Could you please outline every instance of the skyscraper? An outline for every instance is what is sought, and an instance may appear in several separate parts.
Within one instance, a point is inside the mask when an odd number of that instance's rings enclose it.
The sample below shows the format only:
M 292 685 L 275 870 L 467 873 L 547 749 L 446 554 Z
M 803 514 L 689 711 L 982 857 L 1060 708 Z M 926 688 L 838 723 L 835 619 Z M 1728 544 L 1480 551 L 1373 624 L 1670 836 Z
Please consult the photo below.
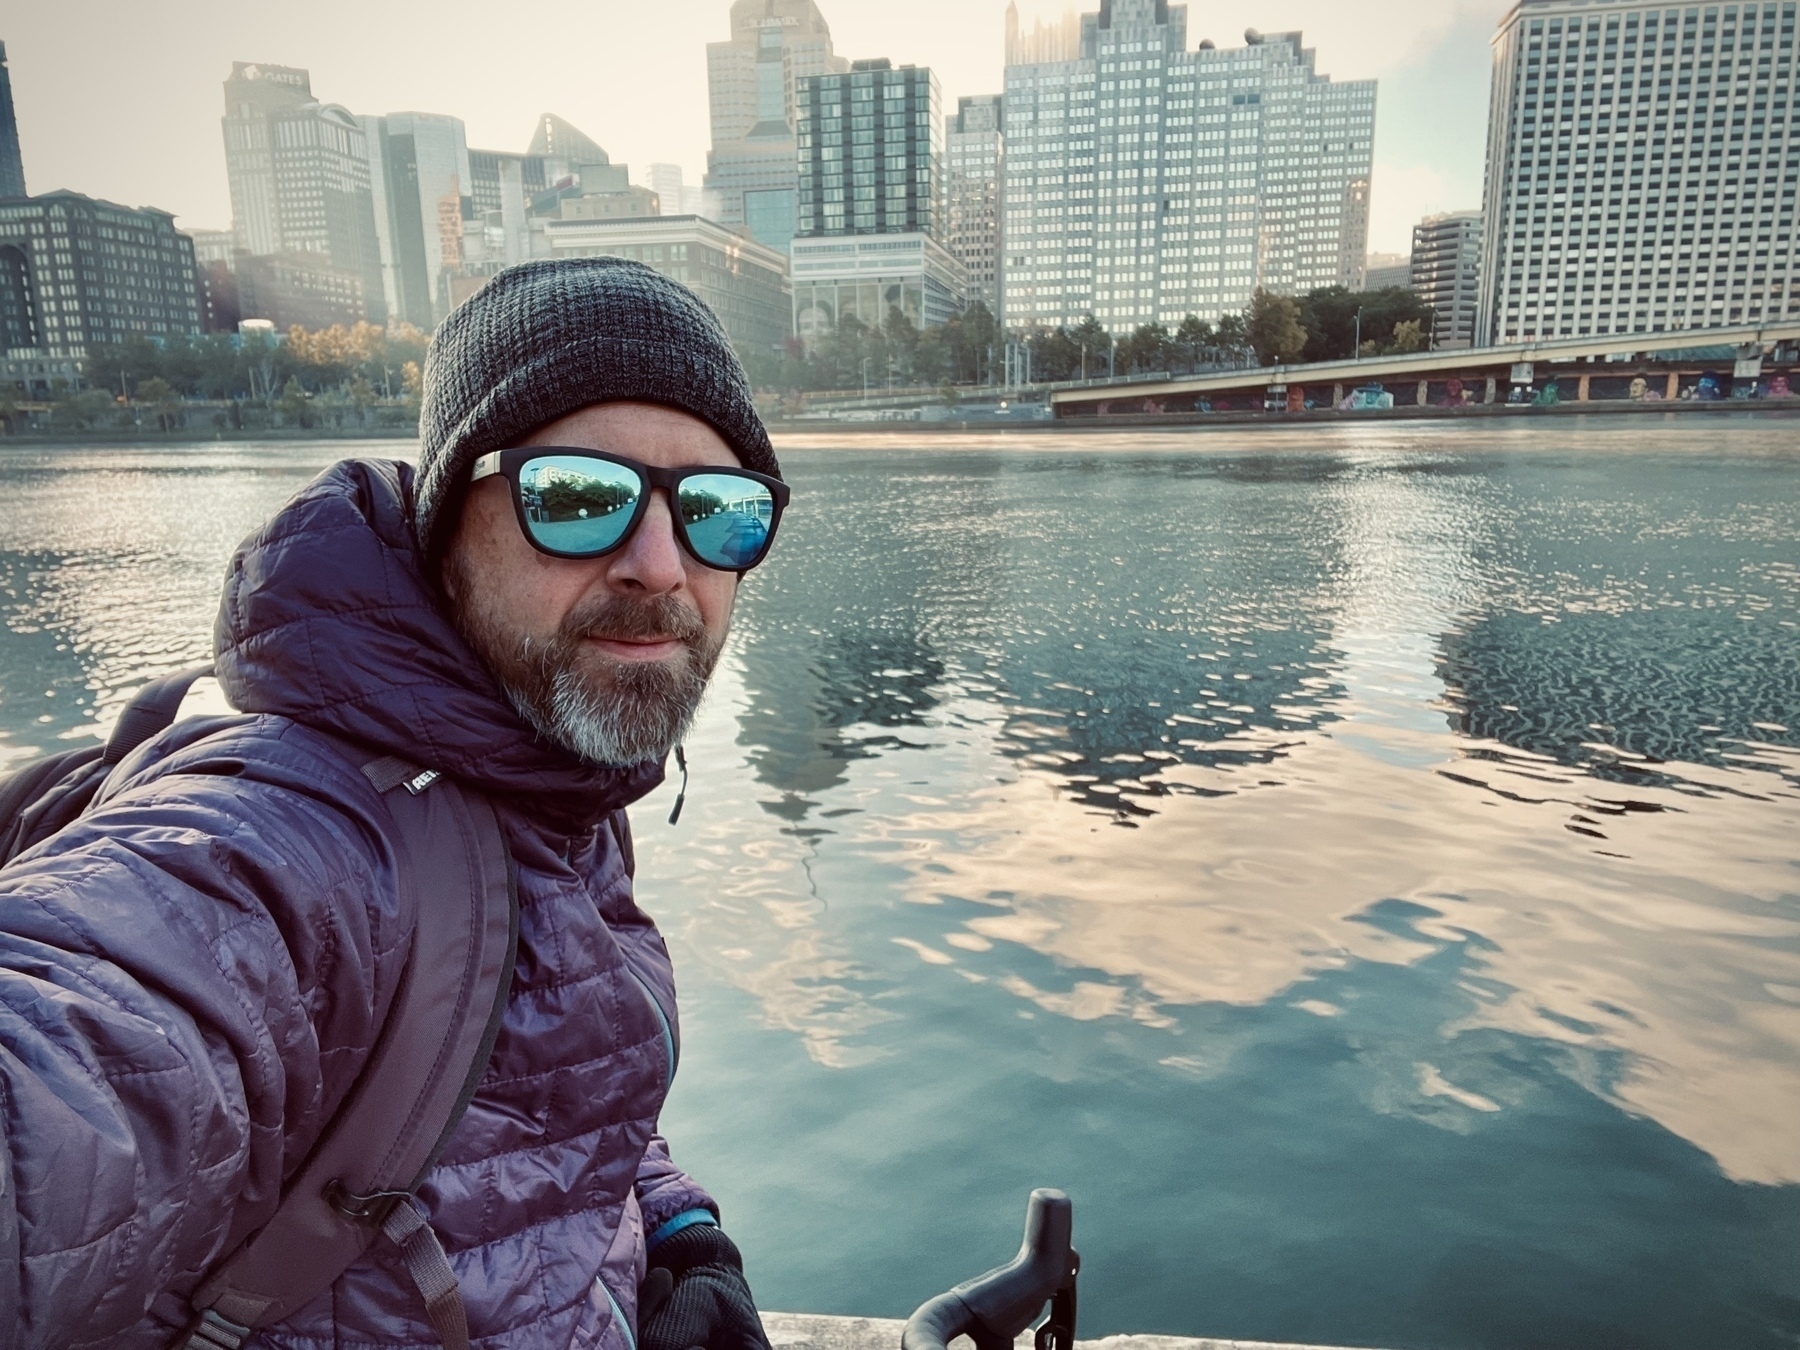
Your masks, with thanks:
M 731 38 L 707 46 L 712 145 L 704 186 L 716 202 L 720 222 L 748 234 L 763 244 L 785 250 L 796 229 L 795 94 L 797 81 L 807 76 L 846 71 L 848 63 L 834 54 L 829 29 L 814 0 L 735 0 L 730 12 Z
M 999 314 L 1000 178 L 1003 159 L 1002 109 L 1000 96 L 961 97 L 957 113 L 949 117 L 946 128 L 946 241 L 951 252 L 966 269 L 969 302 L 980 300 L 992 313 Z
M 22 197 L 27 194 L 21 152 L 4 43 L 0 41 L 0 198 Z
M 803 236 L 920 232 L 935 234 L 942 230 L 943 142 L 938 122 L 939 88 L 931 70 L 907 65 L 895 70 L 887 59 L 854 62 L 851 74 L 805 77 L 799 84 L 799 233 Z
M 575 173 L 585 166 L 610 165 L 610 158 L 604 149 L 583 132 L 555 114 L 545 113 L 538 120 L 527 154 L 545 162 L 547 175 L 552 182 Z
M 1258 285 L 1284 294 L 1357 281 L 1365 248 L 1376 84 L 1372 81 L 1336 83 L 1318 73 L 1298 33 L 1247 33 L 1241 48 L 1186 50 L 1186 8 L 1159 0 L 1103 0 L 1098 13 L 1083 15 L 1076 59 L 1011 66 L 1006 73 L 1002 284 L 1008 324 L 1072 324 L 1091 313 L 1113 332 L 1193 314 L 1209 318 L 1243 308 Z
M 254 255 L 305 254 L 307 267 L 328 269 L 362 290 L 362 307 L 369 318 L 380 323 L 386 314 L 369 163 L 362 124 L 342 106 L 320 103 L 311 93 L 308 73 L 304 69 L 236 62 L 225 85 L 224 141 L 235 232 L 239 247 Z
M 895 309 L 917 326 L 943 323 L 965 306 L 965 271 L 944 246 L 944 154 L 938 83 L 930 70 L 877 59 L 854 62 L 849 73 L 803 77 L 798 89 L 799 232 L 791 243 L 797 333 L 812 338 L 852 315 L 869 327 L 882 324 Z
M 1495 46 L 1482 229 L 1482 297 L 1477 342 L 1708 327 L 1800 314 L 1800 254 L 1796 254 L 1796 171 L 1800 169 L 1800 129 L 1785 114 L 1796 91 L 1795 0 L 1689 7 L 1624 2 L 1598 7 L 1571 0 L 1522 0 L 1503 18 Z
M 1467 348 L 1473 343 L 1480 292 L 1480 212 L 1467 211 L 1430 216 L 1414 227 L 1409 269 L 1409 286 L 1433 312 L 1432 344 L 1435 349 Z
M 17 382 L 36 395 L 48 394 L 57 380 L 78 384 L 90 344 L 119 342 L 136 335 L 159 337 L 197 334 L 201 328 L 201 305 L 192 240 L 176 231 L 170 213 L 152 209 L 133 209 L 66 190 L 33 197 L 13 197 L 0 201 L 0 382 Z
M 398 113 L 361 119 L 374 191 L 374 205 L 384 296 L 390 313 L 429 332 L 452 308 L 450 283 L 461 261 L 463 220 L 474 215 L 474 183 L 463 123 L 453 116 L 419 113 Z

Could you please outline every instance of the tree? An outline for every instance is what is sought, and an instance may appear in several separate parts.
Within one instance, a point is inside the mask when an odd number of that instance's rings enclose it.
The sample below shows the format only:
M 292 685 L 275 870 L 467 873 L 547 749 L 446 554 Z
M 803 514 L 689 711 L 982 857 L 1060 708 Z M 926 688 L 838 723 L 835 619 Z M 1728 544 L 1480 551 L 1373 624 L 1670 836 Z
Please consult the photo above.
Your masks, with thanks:
M 401 368 L 401 383 L 406 402 L 407 416 L 415 422 L 419 418 L 422 399 L 422 371 L 420 363 L 415 361 L 406 361 Z
M 1169 363 L 1170 333 L 1162 323 L 1153 322 L 1141 325 L 1119 345 L 1117 363 L 1122 373 L 1132 371 L 1150 372 L 1167 370 Z
M 112 396 L 101 390 L 71 392 L 63 389 L 53 403 L 50 416 L 52 425 L 58 429 L 83 430 L 94 428 L 113 418 L 116 412 L 116 406 Z
M 972 383 L 991 383 L 993 354 L 999 338 L 999 324 L 983 301 L 978 300 L 967 307 L 958 324 L 958 375 Z
M 955 319 L 946 324 L 927 327 L 920 334 L 913 354 L 914 378 L 922 383 L 940 382 L 947 387 L 953 384 L 957 376 L 959 365 L 960 322 Z
M 883 335 L 887 349 L 884 373 L 889 372 L 903 383 L 911 383 L 914 377 L 914 359 L 920 335 L 918 328 L 899 306 L 891 304 L 883 328 Z
M 1196 369 L 1203 359 L 1204 353 L 1215 345 L 1216 339 L 1212 324 L 1190 313 L 1180 323 L 1174 333 L 1172 340 L 1173 355 L 1190 372 Z
M 308 408 L 308 395 L 297 377 L 290 376 L 276 401 L 276 407 L 286 425 L 306 427 L 311 424 Z
M 1300 306 L 1290 298 L 1273 294 L 1258 286 L 1245 316 L 1246 336 L 1260 363 L 1265 366 L 1297 360 L 1305 349 L 1307 334 L 1300 321 Z
M 1352 292 L 1340 285 L 1313 290 L 1301 299 L 1301 322 L 1309 334 L 1303 358 L 1308 361 L 1344 359 L 1352 354 L 1358 331 L 1357 315 L 1360 310 L 1360 336 L 1363 353 L 1372 354 L 1393 349 L 1395 325 L 1411 320 L 1420 321 L 1423 332 L 1430 333 L 1430 311 L 1412 290 L 1402 287 L 1391 287 L 1368 292 Z
M 1064 327 L 1051 330 L 1039 330 L 1032 342 L 1032 371 L 1034 379 L 1042 381 L 1059 381 L 1079 378 L 1081 371 L 1081 351 L 1076 341 Z
M 369 414 L 377 402 L 376 390 L 365 374 L 358 374 L 349 386 L 349 396 L 351 404 L 355 411 L 359 425 L 366 425 Z
M 1250 346 L 1245 315 L 1241 313 L 1228 313 L 1221 316 L 1216 328 L 1216 339 L 1219 347 L 1225 351 L 1235 353 L 1243 351 Z
M 1077 346 L 1081 357 L 1081 366 L 1077 373 L 1081 378 L 1092 378 L 1108 372 L 1108 358 L 1113 346 L 1111 335 L 1097 320 L 1093 315 L 1089 314 L 1072 330 L 1071 335 Z
M 1398 323 L 1394 326 L 1388 350 L 1395 353 L 1412 353 L 1424 350 L 1428 341 L 1423 321 L 1416 319 L 1410 319 Z
M 166 432 L 174 430 L 179 424 L 181 419 L 180 402 L 172 386 L 161 377 L 152 377 L 141 382 L 138 387 L 137 395 L 140 402 L 149 406 L 156 419 L 159 430 Z

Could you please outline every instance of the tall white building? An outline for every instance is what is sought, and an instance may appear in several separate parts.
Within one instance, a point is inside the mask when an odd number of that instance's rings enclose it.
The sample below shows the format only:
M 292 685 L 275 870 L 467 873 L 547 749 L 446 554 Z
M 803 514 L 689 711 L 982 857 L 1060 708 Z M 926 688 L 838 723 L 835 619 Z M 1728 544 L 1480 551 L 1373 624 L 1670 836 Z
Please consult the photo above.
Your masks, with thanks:
M 1006 157 L 1002 264 L 1005 317 L 1008 325 L 1075 324 L 1090 313 L 1115 332 L 1153 321 L 1173 324 L 1190 313 L 1209 319 L 1244 308 L 1257 286 L 1289 294 L 1331 284 L 1355 285 L 1361 273 L 1366 237 L 1376 83 L 1370 81 L 1336 83 L 1314 71 L 1314 54 L 1296 33 L 1247 35 L 1244 47 L 1220 51 L 1209 41 L 1186 50 L 1186 7 L 1159 0 L 1104 0 L 1097 14 L 1082 15 L 1077 58 L 1008 67 L 1005 94 Z
M 957 112 L 946 119 L 946 213 L 944 237 L 950 251 L 963 265 L 967 274 L 968 302 L 981 301 L 995 316 L 1000 313 L 999 272 L 1001 167 L 1003 162 L 1002 101 L 997 95 L 961 97 Z M 1009 20 L 1016 14 L 1009 7 Z
M 1796 89 L 1796 0 L 1680 7 L 1581 0 L 1523 0 L 1503 19 L 1496 37 L 1483 216 L 1481 342 L 1718 326 L 1800 314 L 1795 183 L 1800 164 L 1800 127 L 1787 111 Z

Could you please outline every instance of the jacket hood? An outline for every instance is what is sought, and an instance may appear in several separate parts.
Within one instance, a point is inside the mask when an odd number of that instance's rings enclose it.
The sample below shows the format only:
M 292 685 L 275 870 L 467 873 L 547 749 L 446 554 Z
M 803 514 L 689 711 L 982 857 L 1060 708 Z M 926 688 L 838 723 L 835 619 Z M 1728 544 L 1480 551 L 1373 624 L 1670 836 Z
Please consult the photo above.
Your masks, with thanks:
M 646 794 L 663 779 L 662 764 L 647 763 L 622 769 L 593 766 L 539 737 L 517 712 L 449 618 L 440 591 L 423 570 L 411 522 L 413 470 L 399 461 L 347 460 L 326 470 L 238 548 L 230 562 L 215 631 L 216 676 L 234 705 L 245 712 L 276 714 L 443 772 L 573 833 Z

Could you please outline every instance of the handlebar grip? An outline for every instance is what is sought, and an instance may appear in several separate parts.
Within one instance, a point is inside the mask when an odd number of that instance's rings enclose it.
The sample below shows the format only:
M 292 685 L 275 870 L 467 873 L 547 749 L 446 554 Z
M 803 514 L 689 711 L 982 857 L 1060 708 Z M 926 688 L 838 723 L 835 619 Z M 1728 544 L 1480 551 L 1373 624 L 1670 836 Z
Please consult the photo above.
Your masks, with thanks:
M 1066 1295 L 1068 1327 L 1058 1327 L 1066 1343 L 1073 1344 L 1073 1284 L 1080 1261 L 1072 1248 L 1072 1203 L 1061 1190 L 1039 1188 L 1029 1196 L 1022 1247 L 1011 1262 L 961 1284 L 921 1305 L 908 1320 L 902 1336 L 902 1350 L 945 1350 L 958 1335 L 970 1335 L 978 1350 L 1009 1350 L 1013 1342 L 1060 1293 Z

